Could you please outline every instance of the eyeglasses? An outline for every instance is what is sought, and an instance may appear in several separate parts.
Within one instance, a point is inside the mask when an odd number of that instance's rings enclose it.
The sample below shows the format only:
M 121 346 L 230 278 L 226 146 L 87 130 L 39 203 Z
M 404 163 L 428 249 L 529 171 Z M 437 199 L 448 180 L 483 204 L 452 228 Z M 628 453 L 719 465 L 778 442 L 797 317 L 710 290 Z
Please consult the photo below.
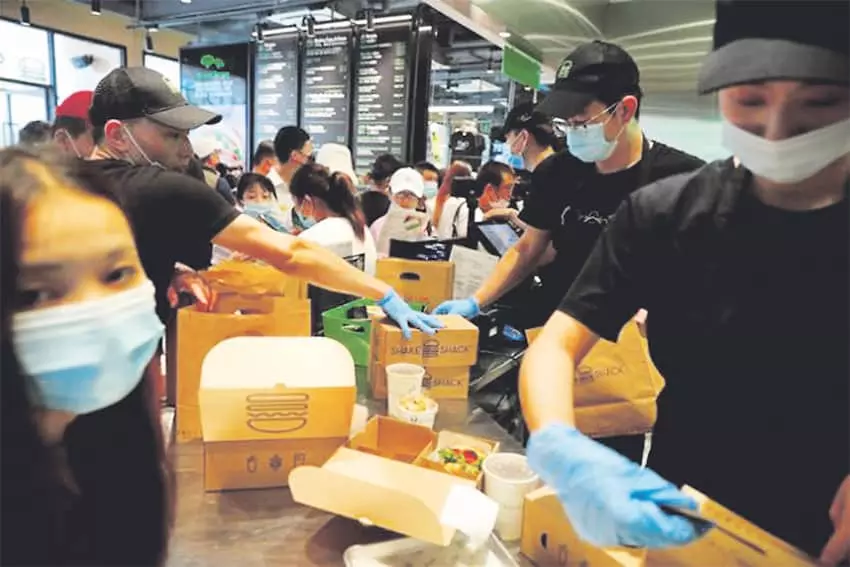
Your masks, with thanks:
M 608 122 L 611 118 L 613 112 L 620 103 L 619 101 L 607 107 L 603 110 L 590 118 L 586 120 L 582 121 L 555 119 L 553 122 L 556 128 L 565 133 L 569 130 L 586 130 L 589 125 L 594 125 L 600 123 L 599 118 L 607 114 L 607 118 L 601 122 L 603 124 Z

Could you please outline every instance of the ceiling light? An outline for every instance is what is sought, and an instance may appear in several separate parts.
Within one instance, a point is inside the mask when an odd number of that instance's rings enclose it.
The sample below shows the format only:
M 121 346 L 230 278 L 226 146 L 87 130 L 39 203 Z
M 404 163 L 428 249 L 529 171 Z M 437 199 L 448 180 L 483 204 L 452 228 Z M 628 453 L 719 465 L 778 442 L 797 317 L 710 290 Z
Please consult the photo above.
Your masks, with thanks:
M 375 23 L 374 14 L 372 9 L 367 9 L 365 12 L 365 17 L 366 23 L 365 27 L 367 32 L 375 32 Z
M 101 15 L 101 0 L 91 0 L 91 14 L 94 15 Z
M 149 33 L 155 33 L 159 31 L 159 25 L 157 24 L 151 24 L 146 27 L 146 31 Z
M 25 1 L 22 1 L 20 8 L 20 24 L 25 26 L 29 26 L 31 24 L 30 19 L 30 10 Z
M 145 38 L 145 51 L 149 52 L 153 52 L 154 50 L 154 44 L 153 39 L 150 33 L 146 31 Z
M 184 4 L 191 4 L 192 2 L 192 0 L 179 0 Z
M 506 39 L 510 38 L 512 34 L 511 33 L 507 31 L 502 31 L 504 32 L 500 32 L 499 35 L 501 38 Z

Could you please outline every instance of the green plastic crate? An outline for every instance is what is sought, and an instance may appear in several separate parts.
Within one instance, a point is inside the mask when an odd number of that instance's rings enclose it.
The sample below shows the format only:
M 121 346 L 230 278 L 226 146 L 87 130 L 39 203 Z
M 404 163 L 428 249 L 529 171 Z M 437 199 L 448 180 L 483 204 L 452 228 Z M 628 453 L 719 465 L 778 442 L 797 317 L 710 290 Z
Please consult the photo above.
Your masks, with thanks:
M 347 312 L 351 309 L 357 307 L 364 307 L 374 305 L 374 301 L 366 299 L 359 299 L 326 311 L 322 314 L 324 331 L 324 336 L 337 340 L 347 348 L 353 357 L 355 365 L 368 367 L 370 359 L 370 341 L 372 321 L 368 317 L 364 319 L 348 319 Z M 410 303 L 411 307 L 418 311 L 424 311 L 425 303 Z

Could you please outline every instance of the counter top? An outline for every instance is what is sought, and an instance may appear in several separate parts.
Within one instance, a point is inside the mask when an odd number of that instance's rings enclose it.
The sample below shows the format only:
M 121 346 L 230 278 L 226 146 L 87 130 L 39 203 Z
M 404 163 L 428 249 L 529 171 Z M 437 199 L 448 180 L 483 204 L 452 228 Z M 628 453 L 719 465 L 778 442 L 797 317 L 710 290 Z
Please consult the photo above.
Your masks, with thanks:
M 288 489 L 274 489 L 205 493 L 203 487 L 203 445 L 199 442 L 172 445 L 177 484 L 177 514 L 167 567 L 194 567 L 209 566 L 260 567 L 343 566 L 342 555 L 349 546 L 392 539 L 399 536 L 376 528 L 367 528 L 355 522 L 294 503 Z M 484 412 L 468 400 L 441 400 L 435 430 L 447 429 L 500 441 L 502 451 L 522 452 L 522 446 L 510 436 Z M 370 413 L 385 413 L 385 402 L 369 401 Z

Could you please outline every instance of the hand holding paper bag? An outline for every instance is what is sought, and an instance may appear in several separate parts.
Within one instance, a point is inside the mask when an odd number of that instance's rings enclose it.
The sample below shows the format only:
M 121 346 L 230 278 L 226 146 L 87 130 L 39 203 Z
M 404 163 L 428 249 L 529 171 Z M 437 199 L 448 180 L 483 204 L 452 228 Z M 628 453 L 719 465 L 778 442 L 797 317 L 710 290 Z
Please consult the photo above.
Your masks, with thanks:
M 600 547 L 622 546 L 656 548 L 685 545 L 695 540 L 702 534 L 685 518 L 667 515 L 658 508 L 660 504 L 695 510 L 697 506 L 696 502 L 651 470 L 641 468 L 624 457 L 585 436 L 573 427 L 563 424 L 553 424 L 535 432 L 529 441 L 528 456 L 530 465 L 546 483 L 556 491 L 575 530 L 583 540 Z

